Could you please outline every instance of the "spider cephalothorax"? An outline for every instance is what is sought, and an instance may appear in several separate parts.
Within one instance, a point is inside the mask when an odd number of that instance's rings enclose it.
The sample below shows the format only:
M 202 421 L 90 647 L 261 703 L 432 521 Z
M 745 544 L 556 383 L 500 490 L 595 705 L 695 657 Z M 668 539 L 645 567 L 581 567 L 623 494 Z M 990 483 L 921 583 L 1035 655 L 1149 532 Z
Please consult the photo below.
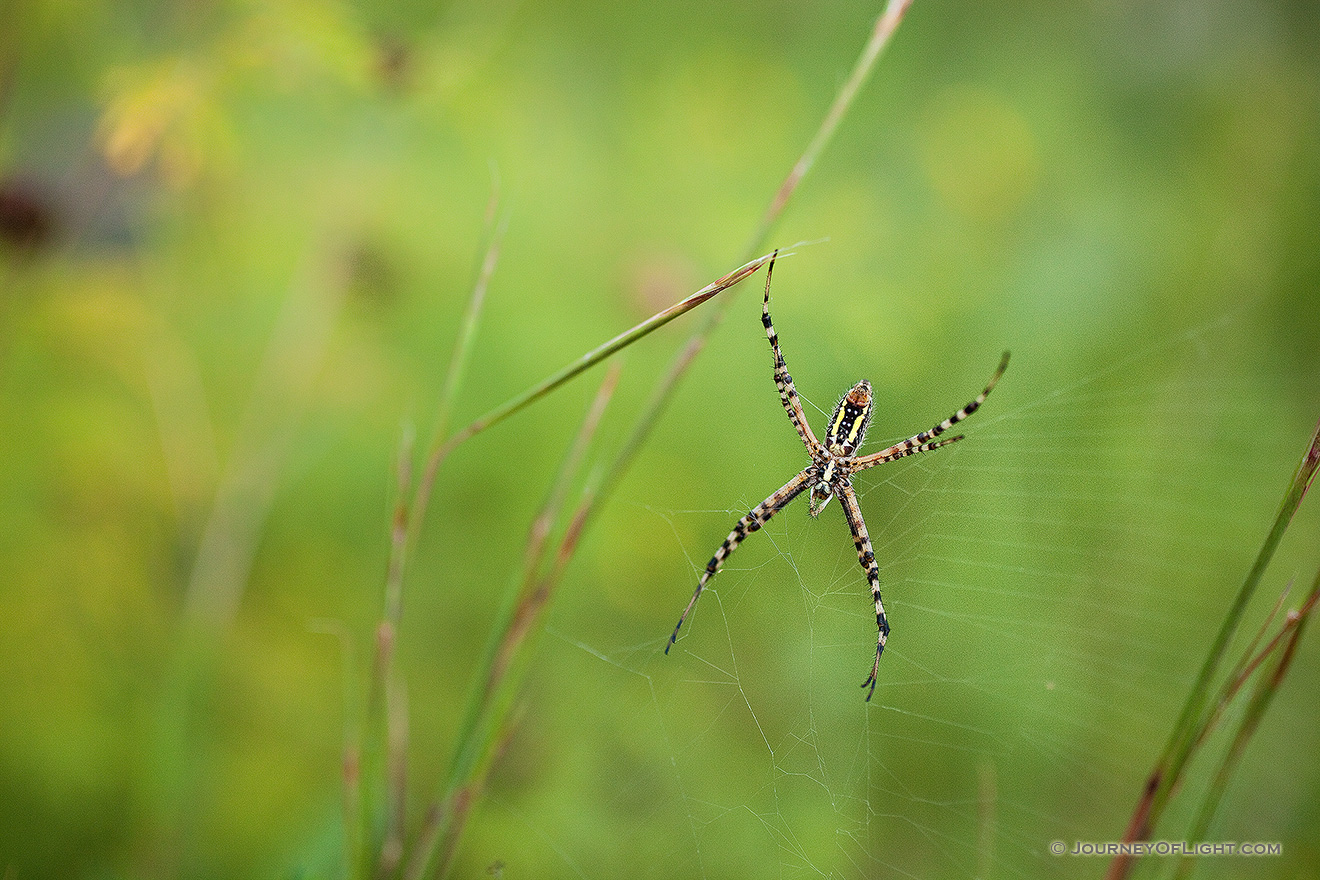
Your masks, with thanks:
M 775 360 L 775 379 L 781 402 L 810 455 L 811 464 L 736 523 L 733 530 L 711 558 L 666 647 L 666 654 L 676 641 L 680 628 L 708 582 L 719 570 L 725 560 L 748 535 L 760 529 L 772 516 L 809 488 L 809 513 L 815 518 L 833 496 L 839 498 L 872 593 L 878 630 L 877 650 L 870 674 L 861 686 L 869 688 L 866 699 L 870 700 L 875 688 L 879 661 L 890 631 L 882 601 L 878 568 L 851 479 L 852 475 L 873 466 L 937 448 L 963 439 L 962 435 L 936 440 L 942 433 L 974 412 L 985 400 L 1007 367 L 1008 353 L 1004 354 L 998 369 L 982 393 L 962 409 L 930 429 L 873 454 L 857 457 L 874 408 L 870 383 L 863 379 L 844 395 L 833 412 L 824 444 L 817 440 L 809 426 L 779 346 L 768 308 L 770 282 L 774 264 L 772 255 L 767 274 L 762 320 Z

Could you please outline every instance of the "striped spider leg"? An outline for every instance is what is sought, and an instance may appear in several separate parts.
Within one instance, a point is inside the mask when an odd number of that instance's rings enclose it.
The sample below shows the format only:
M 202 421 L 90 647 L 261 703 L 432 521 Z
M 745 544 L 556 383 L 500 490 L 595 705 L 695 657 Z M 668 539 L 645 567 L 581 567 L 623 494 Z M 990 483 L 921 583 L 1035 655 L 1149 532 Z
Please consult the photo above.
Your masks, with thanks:
M 774 376 L 783 406 L 812 460 L 800 473 L 741 518 L 708 563 L 665 648 L 666 655 L 676 641 L 681 628 L 707 584 L 742 541 L 803 492 L 809 490 L 809 515 L 816 517 L 832 497 L 838 496 L 874 600 L 878 633 L 876 653 L 872 668 L 862 687 L 868 689 L 866 700 L 871 700 L 877 681 L 879 663 L 890 631 L 882 600 L 878 567 L 851 478 L 853 474 L 876 465 L 940 448 L 963 439 L 962 435 L 937 440 L 941 434 L 976 411 L 991 392 L 1007 367 L 1009 356 L 1006 351 L 996 372 L 980 395 L 956 413 L 931 428 L 876 453 L 858 457 L 874 407 L 870 382 L 860 381 L 840 399 L 832 415 L 824 443 L 817 440 L 808 423 L 782 353 L 770 316 L 768 305 L 774 255 L 767 270 L 762 320 L 774 356 Z

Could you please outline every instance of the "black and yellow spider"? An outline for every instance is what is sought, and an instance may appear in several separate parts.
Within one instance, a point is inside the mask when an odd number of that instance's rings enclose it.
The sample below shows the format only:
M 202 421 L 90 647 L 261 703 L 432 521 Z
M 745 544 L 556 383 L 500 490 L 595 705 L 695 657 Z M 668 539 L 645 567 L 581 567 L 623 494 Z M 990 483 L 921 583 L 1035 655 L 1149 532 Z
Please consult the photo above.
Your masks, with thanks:
M 815 518 L 833 496 L 839 498 L 874 599 L 878 632 L 877 649 L 872 669 L 862 687 L 868 688 L 867 702 L 875 690 L 879 662 L 890 630 L 882 602 L 878 567 L 851 479 L 852 475 L 873 466 L 941 447 L 963 439 L 962 435 L 939 440 L 934 439 L 973 413 L 983 403 L 1008 366 L 1009 353 L 1005 352 L 999 366 L 983 392 L 958 412 L 931 428 L 878 452 L 860 457 L 855 454 L 862 445 L 872 412 L 872 391 L 869 382 L 863 379 L 844 395 L 834 410 L 824 444 L 818 441 L 810 428 L 781 351 L 769 312 L 770 282 L 777 250 L 768 267 L 762 319 L 775 359 L 774 375 L 782 403 L 810 456 L 812 463 L 739 520 L 708 564 L 665 649 L 666 654 L 676 641 L 681 627 L 708 582 L 738 545 L 804 491 L 810 488 L 809 513 Z

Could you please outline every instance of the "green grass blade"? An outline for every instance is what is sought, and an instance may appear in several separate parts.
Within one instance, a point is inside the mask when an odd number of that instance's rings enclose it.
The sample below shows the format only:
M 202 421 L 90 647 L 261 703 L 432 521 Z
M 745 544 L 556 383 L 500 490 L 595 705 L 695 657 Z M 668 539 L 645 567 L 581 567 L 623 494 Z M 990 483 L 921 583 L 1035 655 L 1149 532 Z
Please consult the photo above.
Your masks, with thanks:
M 1151 825 L 1167 801 L 1170 792 L 1189 756 L 1190 747 L 1196 740 L 1195 732 L 1204 713 L 1211 682 L 1242 619 L 1243 613 L 1253 597 L 1266 569 L 1303 498 L 1310 486 L 1320 465 L 1320 425 L 1315 433 L 1285 492 L 1273 525 L 1263 544 L 1251 569 L 1229 609 L 1213 642 L 1161 761 L 1171 770 L 1156 794 Z
M 1128 842 L 1149 839 L 1199 742 L 1207 720 L 1207 702 L 1212 682 L 1223 660 L 1229 645 L 1281 539 L 1320 467 L 1320 424 L 1286 489 L 1273 525 L 1262 546 L 1251 569 L 1234 599 L 1213 642 L 1166 746 L 1149 777 L 1125 833 L 1124 840 Z M 1117 856 L 1106 875 L 1111 880 L 1128 877 L 1135 863 L 1132 856 Z
M 585 371 L 648 335 L 676 318 L 700 305 L 754 273 L 772 257 L 769 253 L 749 261 L 688 297 L 599 345 L 536 384 L 491 410 L 453 435 L 430 455 L 419 493 L 422 498 L 428 497 L 439 466 L 457 446 L 542 398 Z M 420 518 L 414 511 L 414 528 L 420 528 Z
M 813 166 L 831 140 L 875 66 L 877 61 L 898 27 L 912 0 L 891 0 L 876 22 L 871 35 L 814 136 L 779 188 L 745 250 L 749 255 L 761 249 L 799 184 Z
M 1320 598 L 1320 572 L 1316 573 L 1312 588 L 1302 608 L 1289 614 L 1285 628 L 1262 654 L 1277 655 L 1268 673 L 1259 679 L 1228 750 L 1222 758 L 1189 832 L 1184 839 L 1192 841 L 1205 840 L 1210 824 L 1226 791 L 1228 783 L 1250 741 L 1289 669 L 1306 623 Z M 1185 856 L 1179 861 L 1175 877 L 1182 878 L 1189 876 L 1196 862 L 1195 857 Z
M 403 552 L 413 543 L 424 519 L 439 465 L 443 458 L 439 453 L 445 441 L 454 402 L 469 361 L 487 291 L 497 265 L 508 218 L 491 227 L 488 244 L 466 309 L 438 403 L 431 441 L 428 447 L 427 465 L 414 497 L 409 517 L 409 530 Z M 494 194 L 487 215 L 493 225 L 497 206 Z M 397 607 L 392 619 L 397 626 Z
M 444 795 L 430 810 L 404 877 L 415 880 L 426 875 L 434 860 L 438 876 L 443 876 L 453 857 L 469 809 L 503 744 L 512 733 L 511 715 L 518 690 L 516 676 L 510 681 L 510 672 L 525 649 L 539 616 L 549 602 L 555 581 L 538 577 L 552 523 L 558 518 L 569 485 L 577 471 L 617 385 L 619 370 L 616 363 L 607 373 L 561 463 L 546 500 L 529 529 L 528 544 L 521 577 L 508 588 L 469 691 L 466 710 L 460 726 Z
M 801 182 L 830 142 L 911 4 L 911 0 L 890 0 L 875 25 L 847 80 L 843 84 L 813 137 L 776 192 L 745 250 L 746 256 L 760 250 Z M 603 500 L 622 477 L 635 454 L 642 446 L 691 363 L 702 350 L 708 337 L 719 323 L 729 303 L 727 301 L 711 312 L 672 361 L 665 375 L 656 386 L 647 405 L 618 454 L 607 469 L 598 500 Z
M 581 373 L 743 280 L 769 261 L 772 255 L 766 254 L 751 260 L 690 296 L 593 349 L 525 391 L 488 412 L 455 436 L 465 439 L 490 427 L 538 400 Z

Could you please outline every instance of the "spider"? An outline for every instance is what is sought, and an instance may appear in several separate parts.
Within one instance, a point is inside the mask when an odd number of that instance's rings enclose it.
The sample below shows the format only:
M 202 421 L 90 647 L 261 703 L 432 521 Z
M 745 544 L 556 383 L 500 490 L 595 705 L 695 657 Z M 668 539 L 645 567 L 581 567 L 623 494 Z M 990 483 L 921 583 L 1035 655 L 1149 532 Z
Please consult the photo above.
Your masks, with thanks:
M 666 646 L 665 653 L 675 644 L 681 627 L 709 581 L 740 543 L 803 492 L 809 490 L 809 514 L 815 519 L 831 498 L 838 496 L 874 600 L 878 633 L 876 655 L 870 673 L 861 686 L 869 689 L 865 700 L 870 701 L 875 689 L 879 664 L 890 630 L 882 602 L 879 571 L 851 477 L 868 468 L 919 453 L 930 451 L 964 439 L 962 435 L 936 440 L 941 434 L 976 411 L 993 389 L 1008 365 L 1009 353 L 1005 351 L 998 368 L 981 394 L 956 413 L 929 429 L 878 452 L 858 457 L 873 410 L 871 383 L 863 379 L 844 395 L 832 413 L 824 444 L 817 440 L 809 425 L 783 357 L 769 311 L 770 284 L 777 250 L 768 265 L 762 319 L 774 358 L 774 376 L 782 404 L 811 458 L 811 463 L 742 518 L 710 559 Z

